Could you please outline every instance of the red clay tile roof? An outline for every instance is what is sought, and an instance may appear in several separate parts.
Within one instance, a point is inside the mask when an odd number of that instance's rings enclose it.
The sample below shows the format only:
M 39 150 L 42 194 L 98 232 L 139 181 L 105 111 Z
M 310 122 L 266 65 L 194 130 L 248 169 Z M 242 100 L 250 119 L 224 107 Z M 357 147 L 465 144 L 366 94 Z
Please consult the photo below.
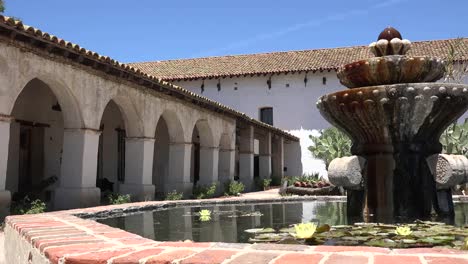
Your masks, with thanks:
M 22 42 L 24 47 L 30 46 L 56 56 L 60 56 L 64 58 L 80 64 L 103 72 L 108 75 L 112 75 L 123 80 L 132 82 L 142 87 L 148 88 L 175 98 L 181 99 L 214 112 L 221 113 L 253 126 L 263 128 L 292 141 L 299 141 L 299 138 L 285 131 L 262 122 L 250 117 L 245 114 L 207 98 L 187 90 L 144 72 L 128 64 L 121 63 L 111 58 L 86 49 L 78 45 L 64 40 L 44 32 L 36 28 L 25 25 L 20 21 L 13 18 L 0 15 L 0 40 L 10 42 Z
M 166 81 L 183 80 L 191 80 L 195 79 L 253 75 L 269 74 L 293 72 L 336 70 L 339 66 L 359 60 L 373 57 L 366 46 L 356 46 L 352 47 L 295 51 L 266 53 L 256 54 L 187 59 L 134 63 L 129 64 L 143 71 Z M 448 39 L 446 40 L 438 40 L 414 42 L 408 55 L 419 56 L 430 56 L 444 58 L 446 57 L 450 46 L 456 44 L 456 39 Z M 459 56 L 455 59 L 460 60 L 468 60 L 468 38 L 462 38 L 459 47 Z

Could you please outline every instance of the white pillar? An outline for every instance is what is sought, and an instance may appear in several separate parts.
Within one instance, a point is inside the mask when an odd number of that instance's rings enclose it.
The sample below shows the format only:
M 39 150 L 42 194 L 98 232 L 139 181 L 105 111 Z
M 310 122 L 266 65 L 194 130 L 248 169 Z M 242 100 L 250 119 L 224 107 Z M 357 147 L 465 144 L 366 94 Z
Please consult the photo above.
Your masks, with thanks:
M 283 137 L 279 137 L 278 139 L 274 141 L 273 162 L 272 166 L 273 170 L 272 173 L 272 177 L 278 179 L 282 179 L 284 175 L 284 150 L 283 145 L 284 141 Z
M 270 179 L 272 171 L 271 166 L 271 133 L 266 131 L 266 135 L 260 139 L 259 144 L 259 177 L 262 179 Z
M 152 183 L 153 162 L 154 148 L 154 144 L 155 140 L 152 138 L 126 138 L 125 152 L 125 178 L 124 183 L 119 186 L 119 193 L 124 194 L 129 194 L 132 201 L 137 201 L 154 200 L 155 192 L 155 187 Z
M 220 149 L 219 152 L 219 162 L 218 175 L 219 181 L 222 186 L 226 183 L 234 180 L 235 166 L 235 150 L 233 149 Z
M 241 129 L 240 134 L 239 159 L 239 179 L 245 186 L 245 190 L 249 191 L 253 190 L 254 186 L 254 130 L 252 126 L 248 126 L 247 128 Z
M 60 185 L 56 190 L 55 197 L 55 209 L 65 209 L 86 207 L 95 206 L 100 204 L 100 190 L 96 188 L 97 166 L 97 158 L 100 132 L 89 129 L 65 129 L 64 132 L 61 170 Z
M 11 195 L 9 191 L 5 189 L 6 185 L 7 174 L 8 156 L 9 150 L 10 128 L 11 117 L 0 116 L 0 217 L 5 216 L 8 214 L 11 199 Z
M 219 151 L 219 147 L 208 147 L 200 146 L 200 174 L 199 185 L 204 186 L 208 186 L 214 183 L 217 183 L 219 188 L 218 177 L 218 173 Z
M 165 191 L 168 192 L 176 191 L 179 192 L 183 192 L 185 197 L 189 197 L 192 195 L 192 191 L 193 185 L 190 180 L 191 151 L 192 147 L 192 143 L 171 143 L 169 147 L 169 174 L 168 178 L 166 182 Z

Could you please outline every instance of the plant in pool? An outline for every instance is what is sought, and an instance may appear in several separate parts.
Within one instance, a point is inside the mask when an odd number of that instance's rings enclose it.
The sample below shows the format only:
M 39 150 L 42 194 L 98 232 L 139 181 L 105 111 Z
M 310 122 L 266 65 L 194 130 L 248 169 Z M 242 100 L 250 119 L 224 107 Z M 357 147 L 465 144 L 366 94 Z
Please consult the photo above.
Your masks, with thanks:
M 411 228 L 407 226 L 400 226 L 396 227 L 395 233 L 400 236 L 408 236 L 412 234 Z
M 300 239 L 307 239 L 312 238 L 312 237 L 316 231 L 317 227 L 317 225 L 313 223 L 301 223 L 294 225 L 294 227 L 295 233 L 292 234 L 295 238 Z
M 314 228 L 313 224 L 300 224 L 275 230 L 273 229 L 260 229 L 255 233 L 250 230 L 244 231 L 254 235 L 248 242 L 263 243 L 291 243 L 313 245 L 321 245 L 360 246 L 370 246 L 394 248 L 441 247 L 448 247 L 458 249 L 468 249 L 468 229 L 448 225 L 441 223 L 417 220 L 416 222 L 401 226 L 387 224 L 369 223 L 358 223 L 348 226 L 334 226 L 322 225 Z
M 129 194 L 122 195 L 120 194 L 110 194 L 108 197 L 109 203 L 115 205 L 120 204 L 129 203 L 131 202 L 131 198 Z
M 204 209 L 199 212 L 199 220 L 203 222 L 208 221 L 212 220 L 211 219 L 211 211 L 207 209 Z
M 170 192 L 166 195 L 165 200 L 182 200 L 183 196 L 183 193 L 180 193 L 175 190 L 171 191 L 173 192 Z
M 225 191 L 224 195 L 227 196 L 238 196 L 244 191 L 245 187 L 246 186 L 242 183 L 237 181 L 231 181 L 225 185 Z
M 193 196 L 197 199 L 205 199 L 212 198 L 215 196 L 217 185 L 217 183 L 214 183 L 209 186 L 195 186 L 193 190 Z

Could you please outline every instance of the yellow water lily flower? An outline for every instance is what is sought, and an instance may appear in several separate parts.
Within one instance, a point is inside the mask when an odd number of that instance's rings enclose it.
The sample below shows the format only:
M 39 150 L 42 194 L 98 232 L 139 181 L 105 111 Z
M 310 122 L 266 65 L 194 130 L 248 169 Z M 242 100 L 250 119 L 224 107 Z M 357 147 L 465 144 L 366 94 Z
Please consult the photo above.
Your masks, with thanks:
M 400 236 L 407 236 L 411 234 L 412 234 L 412 232 L 410 228 L 411 227 L 405 226 L 400 226 L 396 228 L 395 233 Z
M 306 239 L 311 238 L 314 234 L 317 228 L 317 225 L 313 223 L 301 223 L 299 224 L 294 225 L 295 232 L 296 233 L 292 235 L 294 236 L 298 239 Z
M 206 209 L 204 209 L 200 211 L 199 214 L 201 216 L 206 216 L 204 217 L 208 216 L 211 217 L 211 211 Z
M 209 221 L 211 220 L 211 216 L 209 215 L 201 215 L 199 218 L 200 221 L 204 222 Z

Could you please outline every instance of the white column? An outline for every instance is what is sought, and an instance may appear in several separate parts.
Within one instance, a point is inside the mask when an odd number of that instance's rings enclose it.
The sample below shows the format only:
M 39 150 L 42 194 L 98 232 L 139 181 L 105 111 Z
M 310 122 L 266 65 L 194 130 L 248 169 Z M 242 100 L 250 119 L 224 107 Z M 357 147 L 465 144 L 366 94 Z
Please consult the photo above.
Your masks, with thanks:
M 254 178 L 254 130 L 252 126 L 248 126 L 250 127 L 245 128 L 240 131 L 240 135 L 239 158 L 239 179 L 245 186 L 245 190 L 249 191 L 253 190 Z
M 11 200 L 11 196 L 10 191 L 5 189 L 6 185 L 7 173 L 8 158 L 9 148 L 10 130 L 10 126 L 11 118 L 9 117 L 0 116 L 0 216 L 6 216 L 8 213 Z
M 219 147 L 208 147 L 200 146 L 200 176 L 199 185 L 204 186 L 208 186 L 214 183 L 217 183 L 219 188 L 218 177 L 218 173 L 219 151 Z
M 284 174 L 284 150 L 283 145 L 284 141 L 283 137 L 279 137 L 278 139 L 274 141 L 273 165 L 273 169 L 272 176 L 274 178 L 279 179 L 283 178 Z
M 261 179 L 270 179 L 272 171 L 271 166 L 271 133 L 266 131 L 266 135 L 260 139 L 259 146 L 259 175 Z
M 183 192 L 185 197 L 189 197 L 192 195 L 192 191 L 193 185 L 190 180 L 190 176 L 191 154 L 192 143 L 171 143 L 169 147 L 169 175 L 167 180 L 165 188 L 166 192 L 173 192 L 171 191 Z
M 154 144 L 155 140 L 152 138 L 126 138 L 125 153 L 125 178 L 124 183 L 119 186 L 119 193 L 124 194 L 130 194 L 132 201 L 137 201 L 154 200 L 155 192 L 155 187 L 152 183 Z
M 232 150 L 228 149 L 220 149 L 219 152 L 219 162 L 218 175 L 219 181 L 222 186 L 226 183 L 231 181 L 234 180 L 235 166 L 235 151 L 233 148 Z
M 60 185 L 56 190 L 55 197 L 55 209 L 65 209 L 86 207 L 95 206 L 100 204 L 100 190 L 96 187 L 97 165 L 97 157 L 100 131 L 88 129 L 65 129 L 64 132 L 61 170 Z

